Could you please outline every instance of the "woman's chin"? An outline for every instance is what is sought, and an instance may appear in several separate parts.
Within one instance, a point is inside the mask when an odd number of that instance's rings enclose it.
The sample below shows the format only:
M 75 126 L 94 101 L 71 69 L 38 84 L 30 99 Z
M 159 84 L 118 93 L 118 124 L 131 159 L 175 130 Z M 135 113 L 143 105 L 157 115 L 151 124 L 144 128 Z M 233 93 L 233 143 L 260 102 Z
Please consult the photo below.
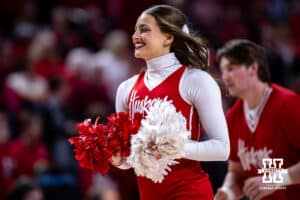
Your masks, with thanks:
M 139 52 L 137 51 L 136 50 L 134 54 L 135 58 L 144 59 L 146 58 Z

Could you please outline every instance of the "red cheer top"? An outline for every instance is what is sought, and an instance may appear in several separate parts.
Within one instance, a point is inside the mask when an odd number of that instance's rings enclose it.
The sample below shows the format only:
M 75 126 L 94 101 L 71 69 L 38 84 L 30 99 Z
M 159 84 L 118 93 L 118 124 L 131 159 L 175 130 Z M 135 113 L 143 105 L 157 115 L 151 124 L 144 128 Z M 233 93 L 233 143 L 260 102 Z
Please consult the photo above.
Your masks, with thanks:
M 202 169 L 201 170 L 200 162 L 186 159 L 180 159 L 178 164 L 171 167 L 172 171 L 166 176 L 162 183 L 155 183 L 150 179 L 138 176 L 138 183 L 141 200 L 165 200 L 178 199 L 182 200 L 187 199 L 213 199 L 213 195 L 210 183 L 208 177 Z M 145 114 L 144 110 L 153 104 L 158 99 L 164 99 L 166 96 L 168 100 L 171 100 L 177 111 L 182 113 L 182 115 L 186 118 L 187 128 L 191 133 L 191 140 L 200 140 L 201 132 L 199 117 L 194 107 L 186 102 L 181 96 L 179 92 L 179 84 L 186 67 L 182 66 L 171 74 L 161 83 L 152 89 L 148 89 L 144 82 L 145 72 L 140 74 L 129 95 L 128 104 L 129 102 L 129 112 L 132 117 L 137 112 Z

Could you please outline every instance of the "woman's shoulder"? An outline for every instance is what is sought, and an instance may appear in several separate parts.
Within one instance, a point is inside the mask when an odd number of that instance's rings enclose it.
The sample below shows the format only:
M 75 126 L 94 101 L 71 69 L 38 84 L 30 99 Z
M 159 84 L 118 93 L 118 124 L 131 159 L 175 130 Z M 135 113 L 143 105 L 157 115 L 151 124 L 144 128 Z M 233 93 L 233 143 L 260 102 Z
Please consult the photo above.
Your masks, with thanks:
M 186 81 L 191 82 L 195 84 L 197 84 L 198 88 L 200 86 L 204 86 L 208 84 L 209 85 L 213 84 L 213 85 L 217 84 L 215 80 L 212 76 L 211 74 L 206 71 L 200 69 L 188 67 L 187 68 L 184 74 L 183 81 Z
M 120 83 L 122 84 L 119 85 L 119 89 L 125 89 L 132 88 L 137 79 L 138 79 L 139 75 L 140 74 L 136 74 L 132 76 Z

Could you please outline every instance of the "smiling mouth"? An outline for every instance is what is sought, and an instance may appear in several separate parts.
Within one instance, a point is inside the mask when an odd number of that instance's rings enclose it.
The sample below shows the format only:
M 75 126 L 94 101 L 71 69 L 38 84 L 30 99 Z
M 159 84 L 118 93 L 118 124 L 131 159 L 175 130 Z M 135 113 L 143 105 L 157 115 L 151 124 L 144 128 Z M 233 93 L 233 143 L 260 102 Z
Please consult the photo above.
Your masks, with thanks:
M 139 49 L 145 46 L 145 44 L 141 43 L 136 43 L 135 45 L 135 49 Z

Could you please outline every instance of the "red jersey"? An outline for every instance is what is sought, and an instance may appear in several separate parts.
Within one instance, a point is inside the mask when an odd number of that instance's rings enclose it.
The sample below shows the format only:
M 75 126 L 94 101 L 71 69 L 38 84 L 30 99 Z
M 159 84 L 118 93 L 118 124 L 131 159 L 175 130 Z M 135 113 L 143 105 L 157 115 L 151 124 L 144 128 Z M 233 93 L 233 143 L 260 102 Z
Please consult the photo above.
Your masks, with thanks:
M 208 177 L 201 168 L 200 163 L 196 161 L 184 159 L 180 159 L 179 164 L 172 166 L 172 170 L 165 178 L 162 183 L 155 183 L 151 180 L 144 177 L 138 177 L 138 184 L 141 200 L 169 200 L 174 199 L 178 200 L 207 199 L 213 199 L 213 195 L 211 186 Z M 187 125 L 187 129 L 191 131 L 191 140 L 198 140 L 200 137 L 200 130 L 199 117 L 196 110 L 181 97 L 179 91 L 179 84 L 182 76 L 186 68 L 185 65 L 174 72 L 161 83 L 150 91 L 144 83 L 144 72 L 141 73 L 130 93 L 128 101 L 129 103 L 129 113 L 132 115 L 137 112 L 143 113 L 145 107 L 148 107 L 153 104 L 156 99 L 164 99 L 166 96 L 168 100 L 172 100 L 173 105 L 176 107 L 177 111 L 180 111 L 186 119 Z
M 251 129 L 247 123 L 245 115 L 245 111 L 242 100 L 238 100 L 228 112 L 227 117 L 230 139 L 231 149 L 230 160 L 241 162 L 246 178 L 262 175 L 258 173 L 258 170 L 263 168 L 263 158 L 278 158 L 283 159 L 283 165 L 280 167 L 285 169 L 292 165 L 293 165 L 300 161 L 300 97 L 291 91 L 275 84 L 270 84 L 272 91 L 265 104 L 256 124 L 255 129 Z M 297 185 L 289 186 L 284 189 L 278 190 L 264 199 L 286 199 L 290 200 L 295 199 L 299 199 L 300 193 L 300 184 Z

